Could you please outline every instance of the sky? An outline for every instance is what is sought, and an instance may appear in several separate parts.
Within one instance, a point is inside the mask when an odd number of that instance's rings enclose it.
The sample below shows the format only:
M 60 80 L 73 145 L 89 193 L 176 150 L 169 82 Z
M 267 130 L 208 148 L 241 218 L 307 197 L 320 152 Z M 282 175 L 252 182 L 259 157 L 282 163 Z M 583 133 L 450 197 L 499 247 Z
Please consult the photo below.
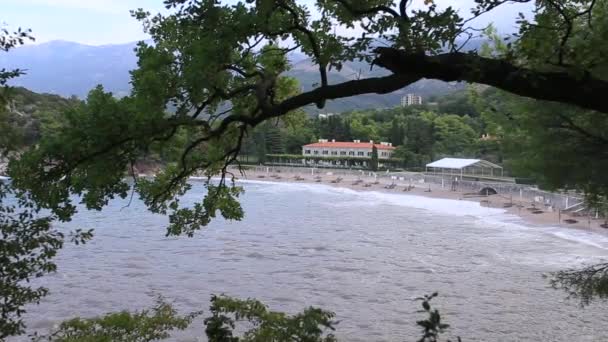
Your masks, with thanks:
M 166 12 L 161 0 L 1 0 L 0 23 L 4 23 L 11 29 L 19 27 L 32 29 L 37 44 L 55 40 L 71 41 L 91 45 L 120 44 L 149 38 L 143 32 L 140 24 L 130 16 L 129 10 L 143 8 L 153 13 L 161 11 Z M 529 12 L 529 5 L 514 5 L 510 4 L 501 8 L 477 21 L 478 26 L 493 22 L 501 32 L 513 32 L 515 28 L 514 22 L 518 12 Z M 453 6 L 460 9 L 463 16 L 469 13 L 469 9 L 474 6 L 474 0 L 435 0 L 439 6 Z M 414 4 L 422 4 L 424 0 L 414 0 Z M 304 0 L 305 3 L 312 3 L 313 0 Z

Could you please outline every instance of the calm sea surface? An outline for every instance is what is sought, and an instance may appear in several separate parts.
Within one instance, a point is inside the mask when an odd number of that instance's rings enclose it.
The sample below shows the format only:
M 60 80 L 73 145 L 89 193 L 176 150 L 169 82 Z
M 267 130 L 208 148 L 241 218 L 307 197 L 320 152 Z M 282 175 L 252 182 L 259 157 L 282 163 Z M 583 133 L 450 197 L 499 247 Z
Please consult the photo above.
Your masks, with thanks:
M 567 300 L 564 293 L 550 289 L 543 273 L 608 259 L 608 238 L 586 232 L 559 228 L 528 226 L 496 209 L 483 208 L 472 202 L 431 199 L 413 196 L 353 191 L 309 184 L 281 184 L 248 182 L 244 184 L 246 191 L 242 201 L 247 216 L 240 222 L 217 221 L 193 238 L 164 238 L 167 218 L 148 213 L 140 202 L 134 201 L 130 207 L 123 208 L 127 201 L 116 200 L 101 212 L 81 212 L 67 227 L 95 228 L 96 237 L 85 246 L 68 245 L 57 259 L 60 271 L 41 280 L 52 292 L 40 305 L 30 307 L 26 317 L 30 329 L 44 331 L 57 322 L 76 315 L 90 316 L 123 309 L 135 310 L 150 307 L 159 294 L 172 302 L 184 313 L 207 308 L 211 294 L 226 294 L 243 298 L 254 297 L 268 303 L 272 309 L 296 312 L 311 304 L 333 310 L 340 321 L 336 334 L 344 341 L 413 341 L 419 334 L 414 321 L 423 317 L 414 298 L 437 290 L 440 294 L 434 304 L 440 309 L 454 336 L 459 335 L 466 341 L 608 341 L 607 317 L 608 303 L 598 303 L 582 309 L 575 300 Z M 197 321 L 190 329 L 173 337 L 177 341 L 203 341 L 201 321 Z M 204 193 L 201 183 L 196 184 L 185 200 L 191 203 L 201 199 Z

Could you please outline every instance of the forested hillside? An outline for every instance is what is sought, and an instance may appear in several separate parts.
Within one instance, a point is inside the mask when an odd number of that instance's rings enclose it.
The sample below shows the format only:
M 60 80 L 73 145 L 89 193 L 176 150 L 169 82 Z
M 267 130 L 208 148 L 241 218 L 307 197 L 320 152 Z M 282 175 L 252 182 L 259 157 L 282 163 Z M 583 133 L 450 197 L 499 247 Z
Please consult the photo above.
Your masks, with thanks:
M 335 139 L 339 141 L 368 140 L 391 142 L 397 149 L 394 155 L 401 167 L 413 170 L 421 169 L 426 163 L 441 157 L 477 157 L 501 163 L 503 158 L 497 139 L 481 139 L 486 134 L 487 124 L 474 105 L 469 90 L 462 90 L 448 95 L 435 97 L 436 105 L 429 105 L 402 107 L 374 110 L 356 110 L 321 118 L 315 117 L 309 118 L 302 114 L 297 118 L 292 114 L 288 121 L 268 122 L 255 128 L 247 137 L 244 147 L 244 156 L 254 156 L 253 160 L 264 162 L 268 154 L 278 154 L 295 155 L 301 154 L 301 146 L 319 139 Z
M 479 139 L 486 133 L 486 124 L 473 104 L 468 89 L 463 89 L 449 94 L 441 94 L 430 97 L 435 104 L 409 107 L 392 106 L 387 108 L 348 110 L 325 118 L 313 117 L 302 111 L 293 113 L 284 120 L 266 122 L 248 133 L 243 148 L 243 153 L 249 161 L 264 162 L 267 154 L 301 154 L 301 146 L 321 138 L 348 141 L 356 139 L 364 141 L 370 140 L 391 142 L 398 147 L 395 156 L 402 161 L 401 166 L 410 169 L 418 169 L 433 159 L 444 156 L 478 157 L 499 162 L 503 160 L 496 141 Z M 50 94 L 39 94 L 21 87 L 5 89 L 9 101 L 4 112 L 10 119 L 6 121 L 14 128 L 15 136 L 10 138 L 14 144 L 27 145 L 35 144 L 44 130 L 51 132 L 66 119 L 65 115 L 82 101 L 75 97 L 67 98 Z M 152 159 L 170 161 L 177 157 L 170 147 L 161 150 L 158 155 L 149 155 Z
M 2 98 L 6 100 L 0 114 L 6 119 L 1 122 L 12 129 L 2 131 L 11 133 L 12 135 L 4 135 L 2 139 L 13 145 L 30 145 L 35 143 L 40 137 L 42 130 L 52 130 L 54 126 L 62 121 L 61 115 L 67 110 L 82 102 L 76 98 L 66 98 L 52 94 L 40 94 L 21 87 L 10 88 L 2 89 Z

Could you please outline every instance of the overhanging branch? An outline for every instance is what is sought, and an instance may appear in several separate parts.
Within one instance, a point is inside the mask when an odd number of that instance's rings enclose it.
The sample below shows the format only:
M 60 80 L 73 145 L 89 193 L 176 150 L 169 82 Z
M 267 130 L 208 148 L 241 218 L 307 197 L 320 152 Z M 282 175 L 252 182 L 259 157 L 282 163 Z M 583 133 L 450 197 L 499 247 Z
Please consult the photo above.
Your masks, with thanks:
M 515 94 L 540 100 L 552 101 L 575 105 L 588 109 L 608 113 L 608 102 L 604 98 L 604 94 L 608 94 L 608 81 L 596 78 L 587 73 L 583 75 L 565 72 L 549 72 L 537 71 L 516 66 L 507 61 L 496 59 L 485 58 L 474 54 L 454 52 L 433 56 L 407 53 L 401 50 L 380 47 L 376 49 L 378 56 L 374 63 L 385 68 L 398 75 L 440 80 L 448 82 L 459 81 L 489 85 Z
M 278 104 L 264 109 L 260 114 L 255 116 L 241 115 L 232 115 L 225 118 L 210 134 L 219 136 L 231 123 L 239 122 L 254 126 L 268 119 L 278 117 L 298 108 L 328 100 L 373 93 L 384 94 L 398 90 L 423 78 L 440 80 L 448 82 L 459 81 L 489 85 L 515 94 L 540 100 L 552 101 L 575 105 L 588 109 L 608 113 L 608 101 L 603 100 L 604 94 L 608 94 L 608 82 L 588 75 L 580 77 L 564 72 L 544 72 L 518 67 L 506 61 L 481 57 L 473 54 L 455 52 L 434 56 L 428 56 L 420 54 L 409 54 L 401 50 L 390 48 L 378 48 L 375 64 L 394 72 L 389 76 L 355 80 L 333 85 L 323 86 L 287 99 Z
M 308 105 L 315 104 L 321 101 L 348 97 L 357 95 L 373 93 L 380 94 L 386 94 L 400 89 L 421 79 L 416 75 L 390 75 L 390 76 L 370 78 L 345 82 L 339 84 L 322 87 L 294 96 L 266 109 L 256 116 L 234 114 L 224 118 L 221 122 L 209 135 L 218 136 L 228 128 L 232 123 L 241 122 L 253 127 L 265 120 L 281 116 L 291 111 Z

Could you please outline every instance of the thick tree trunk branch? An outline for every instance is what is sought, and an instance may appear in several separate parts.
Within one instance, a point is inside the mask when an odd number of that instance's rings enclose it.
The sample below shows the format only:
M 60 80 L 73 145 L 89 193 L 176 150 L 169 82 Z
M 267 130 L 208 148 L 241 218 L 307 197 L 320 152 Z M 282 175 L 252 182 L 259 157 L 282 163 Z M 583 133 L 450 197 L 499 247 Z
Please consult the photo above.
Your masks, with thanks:
M 475 54 L 463 53 L 450 53 L 434 56 L 417 55 L 390 48 L 377 48 L 378 57 L 375 62 L 379 66 L 383 67 L 398 75 L 414 75 L 420 78 L 435 79 L 445 81 L 462 81 L 489 85 L 515 94 L 540 100 L 552 101 L 570 104 L 597 111 L 608 113 L 608 101 L 604 98 L 608 91 L 608 81 L 595 78 L 589 75 L 579 76 L 564 72 L 542 72 L 518 67 L 506 61 L 481 57 Z
M 311 104 L 315 104 L 321 101 L 342 98 L 369 93 L 386 94 L 400 89 L 419 80 L 421 77 L 414 75 L 391 75 L 389 76 L 363 79 L 350 81 L 318 88 L 295 96 L 285 100 L 279 104 L 263 109 L 261 113 L 257 115 L 233 114 L 226 117 L 221 121 L 219 125 L 210 132 L 210 136 L 220 136 L 232 123 L 243 123 L 253 127 L 268 119 L 279 117 L 289 112 Z
M 378 48 L 375 64 L 394 72 L 389 76 L 354 80 L 338 84 L 323 86 L 287 99 L 278 104 L 264 108 L 258 115 L 231 115 L 225 118 L 217 128 L 212 131 L 212 135 L 218 135 L 232 123 L 243 123 L 250 126 L 254 126 L 268 119 L 278 117 L 298 108 L 328 100 L 373 93 L 382 94 L 393 92 L 424 78 L 441 80 L 446 82 L 459 81 L 489 85 L 515 94 L 540 100 L 552 101 L 575 105 L 588 109 L 608 113 L 608 102 L 603 98 L 608 92 L 608 82 L 588 75 L 581 77 L 563 72 L 541 72 L 515 66 L 505 61 L 486 58 L 471 54 L 454 52 L 435 56 L 428 56 L 420 54 L 410 54 L 391 48 Z
M 393 75 L 382 77 L 370 78 L 350 81 L 324 87 L 320 87 L 293 97 L 286 100 L 272 108 L 271 115 L 276 116 L 287 112 L 313 103 L 317 103 L 320 100 L 328 100 L 348 97 L 357 95 L 373 93 L 380 94 L 390 93 L 400 89 L 421 79 L 419 75 Z

